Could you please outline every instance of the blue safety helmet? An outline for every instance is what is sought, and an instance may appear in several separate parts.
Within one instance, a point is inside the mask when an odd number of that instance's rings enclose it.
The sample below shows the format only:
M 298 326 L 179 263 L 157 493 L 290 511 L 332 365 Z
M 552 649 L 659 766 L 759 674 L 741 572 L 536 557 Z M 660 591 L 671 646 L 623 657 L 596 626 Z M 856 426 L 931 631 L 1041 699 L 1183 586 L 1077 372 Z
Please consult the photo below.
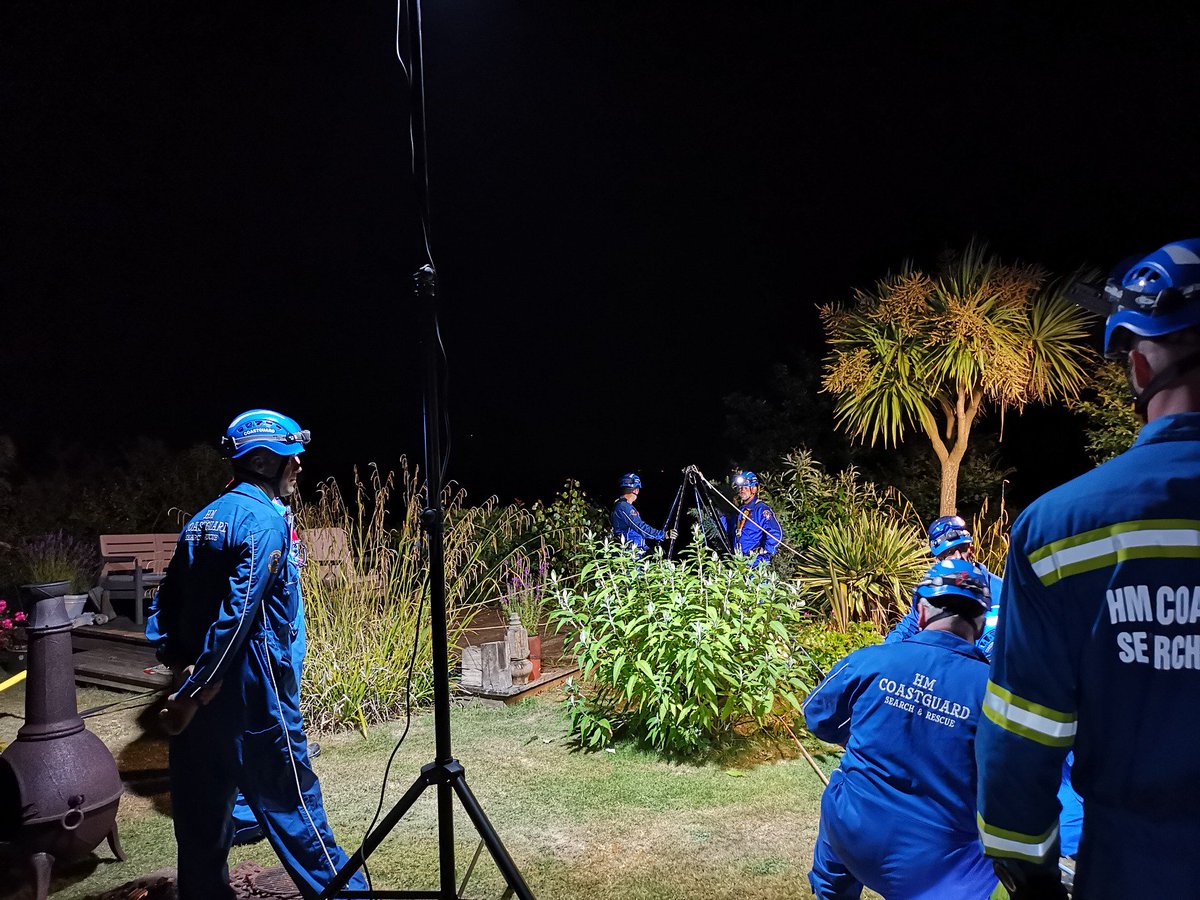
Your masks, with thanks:
M 986 614 L 992 605 L 992 599 L 988 574 L 984 568 L 976 563 L 961 559 L 939 560 L 932 566 L 918 584 L 916 591 L 918 596 L 936 607 L 951 609 L 960 614 L 975 617 Z
M 221 442 L 222 448 L 233 458 L 237 458 L 254 449 L 262 447 L 280 456 L 293 456 L 304 452 L 304 445 L 310 442 L 311 436 L 309 430 L 301 428 L 295 420 L 272 410 L 262 409 L 253 409 L 239 415 L 230 423 Z
M 732 483 L 735 488 L 748 487 L 754 487 L 758 485 L 758 477 L 753 471 L 742 471 L 733 476 Z
M 1189 239 L 1168 244 L 1129 266 L 1122 265 L 1106 283 L 1103 295 L 1112 308 L 1106 322 L 1104 348 L 1106 355 L 1118 355 L 1123 352 L 1121 331 L 1126 331 L 1141 337 L 1160 337 L 1200 325 L 1200 239 Z
M 930 553 L 934 556 L 939 558 L 955 548 L 973 543 L 973 538 L 964 520 L 956 515 L 939 517 L 930 524 L 928 530 Z
M 636 489 L 641 489 L 642 485 L 642 481 L 638 475 L 634 473 L 627 473 L 621 477 L 619 487 L 622 493 L 626 493 Z

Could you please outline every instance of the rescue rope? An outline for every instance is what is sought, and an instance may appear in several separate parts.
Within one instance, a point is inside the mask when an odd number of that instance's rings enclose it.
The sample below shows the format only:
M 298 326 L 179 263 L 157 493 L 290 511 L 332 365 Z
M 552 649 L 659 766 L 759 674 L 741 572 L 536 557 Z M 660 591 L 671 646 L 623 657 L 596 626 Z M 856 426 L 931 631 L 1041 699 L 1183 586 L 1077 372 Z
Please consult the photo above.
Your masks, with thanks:
M 827 787 L 829 783 L 829 779 L 818 765 L 808 750 L 804 746 L 785 720 L 781 717 L 777 716 L 778 720 L 791 736 L 803 755 L 825 786 Z

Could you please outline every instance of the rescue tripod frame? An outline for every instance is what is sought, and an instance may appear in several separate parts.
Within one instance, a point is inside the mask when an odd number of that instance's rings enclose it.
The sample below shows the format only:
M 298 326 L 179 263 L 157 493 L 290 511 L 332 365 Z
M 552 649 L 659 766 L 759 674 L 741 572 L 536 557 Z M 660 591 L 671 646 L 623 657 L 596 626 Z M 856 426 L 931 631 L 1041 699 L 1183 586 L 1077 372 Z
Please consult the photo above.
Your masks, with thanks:
M 411 786 L 380 822 L 368 832 L 362 844 L 328 884 L 318 900 L 337 898 L 428 898 L 432 900 L 458 900 L 456 877 L 452 799 L 457 795 L 483 844 L 489 851 L 507 885 L 503 898 L 535 899 L 468 784 L 462 764 L 452 756 L 451 743 L 448 635 L 445 596 L 443 461 L 440 435 L 443 423 L 439 387 L 441 374 L 436 271 L 430 261 L 413 274 L 416 304 L 424 314 L 425 383 L 424 387 L 426 494 L 427 505 L 420 517 L 427 539 L 434 701 L 435 760 L 423 766 Z M 439 886 L 438 890 L 344 890 L 345 885 L 428 788 L 436 789 L 439 859 Z M 412 0 L 407 4 L 411 62 L 409 70 L 412 121 L 413 171 L 422 228 L 428 241 L 428 196 L 420 0 Z M 473 860 L 467 872 L 468 880 L 475 864 Z

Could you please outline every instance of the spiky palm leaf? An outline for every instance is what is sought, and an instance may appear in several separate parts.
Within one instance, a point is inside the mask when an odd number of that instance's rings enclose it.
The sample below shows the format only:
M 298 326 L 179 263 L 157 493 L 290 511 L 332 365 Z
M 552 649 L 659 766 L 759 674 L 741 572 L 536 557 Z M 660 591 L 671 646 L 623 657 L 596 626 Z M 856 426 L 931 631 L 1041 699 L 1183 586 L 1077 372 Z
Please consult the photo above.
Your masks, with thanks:
M 975 241 L 944 263 L 935 278 L 909 267 L 878 282 L 871 290 L 856 291 L 850 305 L 821 308 L 831 350 L 826 362 L 823 390 L 836 394 L 835 415 L 839 426 L 865 442 L 894 447 L 915 424 L 924 427 L 941 456 L 947 452 L 941 441 L 961 440 L 984 402 L 1001 410 L 1076 396 L 1085 382 L 1087 359 L 1085 313 L 1063 298 L 1058 285 L 1046 286 L 1046 274 L 1035 266 L 1004 264 L 981 242 Z

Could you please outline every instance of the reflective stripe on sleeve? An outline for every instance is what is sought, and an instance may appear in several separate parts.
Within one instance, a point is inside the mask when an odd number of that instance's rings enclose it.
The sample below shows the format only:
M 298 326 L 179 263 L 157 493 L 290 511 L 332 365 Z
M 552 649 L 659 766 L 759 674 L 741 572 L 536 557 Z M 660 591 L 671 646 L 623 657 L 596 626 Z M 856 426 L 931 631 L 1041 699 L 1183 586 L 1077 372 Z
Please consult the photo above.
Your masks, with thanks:
M 1120 523 L 1086 532 L 1053 542 L 1030 554 L 1029 561 L 1034 572 L 1046 587 L 1066 577 L 1111 566 L 1126 560 L 1148 558 L 1200 558 L 1200 520 L 1180 519 L 1152 519 Z
M 984 715 L 996 725 L 1017 735 L 1051 747 L 1070 747 L 1073 743 L 1077 728 L 1077 721 L 1074 715 L 1036 704 L 1015 695 L 988 680 L 983 707 Z
M 986 823 L 981 814 L 977 813 L 977 822 L 979 834 L 987 855 L 993 857 L 1014 858 L 1036 863 L 1043 862 L 1054 847 L 1058 837 L 1059 827 L 1057 821 L 1047 832 L 1037 837 L 995 827 Z

